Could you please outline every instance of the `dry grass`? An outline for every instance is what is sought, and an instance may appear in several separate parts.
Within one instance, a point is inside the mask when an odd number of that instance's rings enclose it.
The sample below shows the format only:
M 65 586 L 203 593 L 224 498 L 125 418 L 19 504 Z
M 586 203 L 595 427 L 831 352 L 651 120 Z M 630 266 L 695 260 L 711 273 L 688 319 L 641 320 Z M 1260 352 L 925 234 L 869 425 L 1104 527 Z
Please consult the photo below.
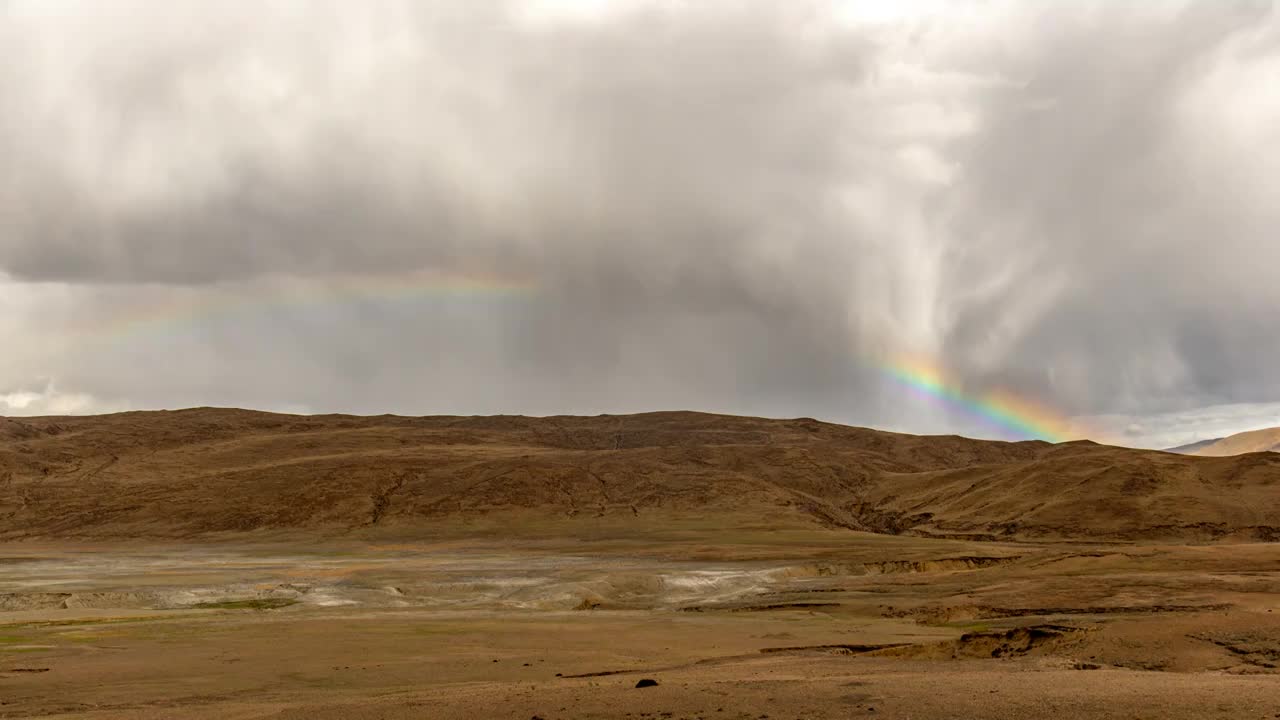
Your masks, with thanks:
M 591 417 L 403 417 L 291 416 L 236 410 L 199 409 L 186 411 L 0 421 L 0 538 L 204 538 L 255 536 L 409 538 L 517 534 L 598 538 L 714 527 L 727 534 L 746 535 L 823 528 L 980 539 L 1141 539 L 1171 541 L 1270 540 L 1280 537 L 1280 503 L 1275 502 L 1280 453 L 1203 458 L 1082 444 L 1002 443 L 951 437 L 917 437 L 801 420 L 775 420 L 683 413 Z

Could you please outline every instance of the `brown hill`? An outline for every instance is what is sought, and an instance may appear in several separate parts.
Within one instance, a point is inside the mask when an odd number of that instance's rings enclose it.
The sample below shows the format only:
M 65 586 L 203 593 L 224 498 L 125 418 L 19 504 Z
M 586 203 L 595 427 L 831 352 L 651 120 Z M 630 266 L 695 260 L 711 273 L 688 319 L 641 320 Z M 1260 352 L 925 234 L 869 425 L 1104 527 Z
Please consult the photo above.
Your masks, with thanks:
M 822 526 L 890 533 L 1016 538 L 1276 539 L 1280 533 L 1280 454 L 1203 458 L 1096 445 L 1092 443 L 988 442 L 951 436 L 919 437 L 798 419 L 774 420 L 680 412 L 594 417 L 411 417 L 298 416 L 208 408 L 84 417 L 0 419 L 0 538 L 177 538 L 219 533 L 286 531 L 322 534 L 370 533 L 410 535 L 485 521 L 519 532 L 526 522 L 554 521 L 562 532 L 620 524 L 642 529 L 677 521 L 760 527 Z
M 1209 457 L 1219 457 L 1237 455 L 1255 452 L 1280 452 L 1280 427 L 1276 427 L 1240 433 L 1226 437 L 1194 450 L 1192 454 Z

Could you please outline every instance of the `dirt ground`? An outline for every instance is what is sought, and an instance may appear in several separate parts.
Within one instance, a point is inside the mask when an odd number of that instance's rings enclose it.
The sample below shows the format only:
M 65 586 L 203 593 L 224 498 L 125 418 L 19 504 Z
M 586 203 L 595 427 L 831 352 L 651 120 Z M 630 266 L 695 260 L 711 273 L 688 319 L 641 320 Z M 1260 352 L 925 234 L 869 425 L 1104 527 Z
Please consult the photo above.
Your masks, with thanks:
M 17 543 L 0 547 L 0 718 L 493 718 L 565 720 L 580 718 L 776 718 L 1276 718 L 1280 710 L 1280 547 L 1266 544 L 1185 546 L 977 543 L 830 531 L 717 538 L 711 533 L 589 540 L 538 537 L 510 543 L 472 538 L 324 544 L 84 545 Z

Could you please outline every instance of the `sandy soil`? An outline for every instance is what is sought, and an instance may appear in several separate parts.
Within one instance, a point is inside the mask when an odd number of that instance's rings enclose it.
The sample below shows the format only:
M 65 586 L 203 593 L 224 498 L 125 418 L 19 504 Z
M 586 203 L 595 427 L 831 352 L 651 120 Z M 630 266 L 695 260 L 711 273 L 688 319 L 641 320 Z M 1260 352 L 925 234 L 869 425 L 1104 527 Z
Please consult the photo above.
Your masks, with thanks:
M 85 545 L 16 543 L 0 548 L 0 717 L 131 718 L 650 718 L 1039 718 L 1280 718 L 1280 565 L 1280 549 L 1272 545 L 1208 545 L 975 543 L 833 531 L 804 533 L 724 536 L 688 532 L 593 541 L 536 536 L 505 543 L 463 537 L 425 542 L 164 546 L 133 544 Z M 657 686 L 635 688 L 646 677 Z

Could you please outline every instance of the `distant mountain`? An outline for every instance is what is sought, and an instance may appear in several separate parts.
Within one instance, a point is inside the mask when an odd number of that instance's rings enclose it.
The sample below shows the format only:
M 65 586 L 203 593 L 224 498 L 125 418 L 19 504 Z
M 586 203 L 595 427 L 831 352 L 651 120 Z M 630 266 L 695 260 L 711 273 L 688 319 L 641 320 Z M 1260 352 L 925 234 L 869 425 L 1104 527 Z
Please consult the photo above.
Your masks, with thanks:
M 1166 452 L 1185 454 L 1198 454 L 1198 451 L 1219 442 L 1225 438 L 1212 438 L 1174 447 L 1166 448 Z
M 1280 452 L 1280 427 L 1270 428 L 1240 433 L 1229 436 L 1187 453 L 1202 456 L 1218 457 L 1238 455 L 1255 452 Z

